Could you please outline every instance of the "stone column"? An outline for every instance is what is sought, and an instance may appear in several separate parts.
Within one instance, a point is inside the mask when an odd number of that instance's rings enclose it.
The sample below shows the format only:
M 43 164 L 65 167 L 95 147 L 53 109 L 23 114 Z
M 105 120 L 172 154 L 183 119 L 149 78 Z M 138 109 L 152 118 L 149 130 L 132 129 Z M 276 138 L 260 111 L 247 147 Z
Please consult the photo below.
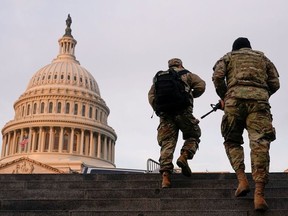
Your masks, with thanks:
M 6 133 L 3 137 L 2 135 L 3 138 L 1 139 L 3 139 L 2 144 L 2 148 L 1 157 L 4 157 L 5 156 L 5 152 L 7 147 L 7 142 L 9 142 L 9 132 L 8 135 Z
M 90 148 L 89 152 L 90 150 L 89 155 L 93 157 L 94 155 L 95 157 L 94 149 L 94 145 L 95 145 L 93 141 L 94 141 L 93 138 L 93 132 L 91 129 L 90 134 Z
M 14 143 L 14 135 L 12 139 L 12 134 L 13 133 L 13 134 L 16 132 L 14 132 L 15 131 L 11 132 L 10 130 L 7 144 L 5 148 L 5 153 L 4 151 L 5 156 L 9 155 L 11 152 L 11 154 L 15 153 L 13 154 L 17 153 L 16 151 L 16 147 Z
M 22 142 L 23 138 L 23 129 L 21 129 L 21 132 L 19 142 Z M 17 151 L 21 153 L 22 152 L 22 148 L 20 144 L 18 143 L 17 143 L 19 151 Z M 14 137 L 14 142 L 13 140 L 14 144 L 16 140 L 16 134 Z
M 26 146 L 25 144 L 25 152 L 30 152 L 31 146 L 31 141 L 32 133 L 32 129 L 30 126 L 28 136 L 28 142 Z M 33 110 L 32 111 L 33 113 Z
M 102 134 L 98 133 L 98 139 L 97 144 L 98 142 L 97 151 L 97 157 L 100 158 L 101 158 L 101 135 Z
M 104 136 L 104 157 L 103 158 L 107 160 L 107 136 Z
M 42 141 L 42 135 L 41 137 L 43 129 L 42 127 L 39 127 L 39 130 L 38 135 L 39 133 L 38 138 L 38 149 L 44 149 L 44 147 L 45 146 L 41 145 Z M 36 141 L 35 144 L 36 146 Z M 35 145 L 34 148 L 35 150 Z
M 70 141 L 70 146 L 69 153 L 72 154 L 73 152 L 74 137 L 74 130 L 76 129 L 72 128 L 71 127 Z
M 112 142 L 112 162 L 115 163 L 115 143 L 113 139 Z
M 11 152 L 11 154 L 15 154 L 16 152 L 16 148 L 17 150 L 16 146 L 11 138 L 11 132 L 9 132 L 8 140 L 7 145 L 5 149 L 5 156 L 9 155 Z M 15 133 L 14 131 L 13 133 Z
M 12 132 L 10 132 L 10 140 L 7 146 L 6 155 L 6 156 L 11 154 L 14 153 L 12 152 L 17 153 L 19 152 L 19 143 L 16 144 L 16 134 L 17 134 L 16 130 Z M 13 132 L 13 138 L 11 138 L 12 134 Z M 18 152 L 17 152 L 17 148 L 18 148 Z
M 63 134 L 64 128 L 62 127 L 61 126 L 60 131 L 59 140 L 60 138 L 59 143 L 59 147 L 58 152 L 62 153 L 63 149 L 63 144 L 64 134 L 63 136 L 64 132 Z
M 52 152 L 52 147 L 53 133 L 53 127 L 50 127 L 49 141 L 49 143 L 48 152 Z
M 84 131 L 85 130 L 81 129 L 81 134 L 80 145 L 80 149 L 79 154 L 82 155 L 83 155 L 83 151 L 84 141 Z
M 11 154 L 15 154 L 16 152 L 15 148 L 12 142 L 11 136 L 11 132 L 9 132 L 6 134 L 7 138 L 5 144 L 5 146 L 3 150 L 2 148 L 3 156 L 7 156 L 9 154 L 10 150 L 9 149 L 11 145 Z
M 108 146 L 108 160 L 111 161 L 112 155 L 112 144 L 111 143 L 112 141 L 109 137 Z
M 32 147 L 31 152 L 34 152 L 35 151 L 36 139 L 37 133 L 35 128 L 32 133 L 32 138 L 33 136 L 32 143 Z M 38 147 L 39 149 L 39 145 L 38 143 Z
M 5 150 L 6 143 L 5 145 L 6 142 L 5 141 L 6 137 L 5 139 L 6 135 L 3 135 L 2 138 L 2 144 L 1 157 L 5 156 L 3 154 L 3 150 Z
M 39 145 L 39 150 L 40 152 L 44 152 L 44 148 L 45 138 L 43 131 L 43 128 L 41 127 L 39 127 L 39 141 L 38 139 Z
M 87 156 L 89 155 L 88 150 L 89 152 L 89 145 L 90 137 L 89 136 L 85 136 L 85 132 L 84 135 L 85 143 L 84 141 L 85 144 L 84 155 L 88 155 Z

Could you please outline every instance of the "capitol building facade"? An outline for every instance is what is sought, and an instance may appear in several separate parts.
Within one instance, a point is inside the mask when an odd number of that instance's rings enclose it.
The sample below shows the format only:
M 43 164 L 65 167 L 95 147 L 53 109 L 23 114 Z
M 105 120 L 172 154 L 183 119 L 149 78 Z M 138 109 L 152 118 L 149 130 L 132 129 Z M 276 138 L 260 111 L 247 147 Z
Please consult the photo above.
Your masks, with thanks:
M 76 60 L 75 53 L 75 49 L 77 42 L 73 37 L 71 33 L 71 25 L 72 21 L 70 15 L 67 16 L 65 34 L 59 40 L 59 54 L 53 61 L 36 72 L 31 79 L 25 91 L 14 104 L 15 115 L 13 120 L 9 121 L 2 130 L 2 149 L 0 163 L 0 173 L 62 173 L 81 172 L 82 165 L 87 166 L 115 168 L 115 144 L 117 137 L 113 128 L 108 125 L 107 121 L 109 113 L 109 109 L 104 101 L 101 97 L 99 88 L 97 83 L 93 76 Z

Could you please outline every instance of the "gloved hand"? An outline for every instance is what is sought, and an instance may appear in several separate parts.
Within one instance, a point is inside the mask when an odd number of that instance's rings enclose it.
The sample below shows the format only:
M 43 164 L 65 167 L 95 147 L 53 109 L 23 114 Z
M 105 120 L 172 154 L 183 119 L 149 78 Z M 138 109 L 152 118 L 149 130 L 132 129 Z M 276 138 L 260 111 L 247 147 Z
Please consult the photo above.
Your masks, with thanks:
M 224 100 L 220 99 L 219 101 L 219 105 L 220 105 L 219 109 L 224 110 L 225 104 Z

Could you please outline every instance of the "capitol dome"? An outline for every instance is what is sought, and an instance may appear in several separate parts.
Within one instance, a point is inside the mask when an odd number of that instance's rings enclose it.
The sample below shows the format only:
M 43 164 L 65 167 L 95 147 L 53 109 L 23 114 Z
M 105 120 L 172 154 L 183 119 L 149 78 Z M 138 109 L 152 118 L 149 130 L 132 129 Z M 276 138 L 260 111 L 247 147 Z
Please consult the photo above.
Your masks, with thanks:
M 80 172 L 83 165 L 88 166 L 114 168 L 116 132 L 107 123 L 108 116 L 110 111 L 105 102 L 101 97 L 99 88 L 97 83 L 93 76 L 76 60 L 75 53 L 75 48 L 77 41 L 73 38 L 70 27 L 72 22 L 69 14 L 65 24 L 67 25 L 64 36 L 59 39 L 59 54 L 53 61 L 36 72 L 31 79 L 25 91 L 14 104 L 15 115 L 14 119 L 8 122 L 2 130 L 2 150 L 0 164 L 10 163 L 24 156 L 30 159 L 67 173 L 72 172 Z M 9 169 L 4 172 L 10 172 Z
M 100 93 L 98 85 L 94 78 L 85 68 L 81 67 L 79 63 L 75 61 L 69 59 L 65 61 L 57 59 L 50 64 L 40 69 L 31 79 L 26 90 L 27 91 L 43 88 L 53 85 L 64 86 L 67 88 L 80 89 L 88 91 L 100 97 Z
M 74 56 L 74 50 L 73 46 L 77 42 L 70 37 L 65 36 L 59 40 L 60 49 L 60 53 L 56 59 L 50 64 L 45 66 L 38 71 L 34 75 L 31 79 L 29 83 L 26 91 L 34 90 L 41 88 L 46 88 L 51 85 L 56 86 L 56 85 L 71 89 L 80 89 L 84 91 L 88 91 L 100 97 L 100 93 L 98 85 L 94 78 L 86 69 L 81 66 Z M 62 46 L 71 46 L 71 50 L 67 49 L 72 53 L 66 53 Z

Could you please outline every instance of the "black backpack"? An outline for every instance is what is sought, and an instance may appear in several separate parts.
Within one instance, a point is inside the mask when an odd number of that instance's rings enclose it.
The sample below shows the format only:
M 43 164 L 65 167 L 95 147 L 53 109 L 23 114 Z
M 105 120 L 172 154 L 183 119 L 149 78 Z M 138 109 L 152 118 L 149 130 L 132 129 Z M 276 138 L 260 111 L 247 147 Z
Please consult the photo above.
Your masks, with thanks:
M 155 111 L 158 116 L 160 112 L 172 113 L 170 114 L 177 113 L 183 110 L 188 107 L 191 103 L 190 89 L 188 93 L 185 89 L 185 82 L 181 78 L 181 76 L 187 73 L 191 73 L 187 70 L 183 70 L 178 72 L 172 69 L 165 71 L 158 71 L 154 78 L 155 90 Z

